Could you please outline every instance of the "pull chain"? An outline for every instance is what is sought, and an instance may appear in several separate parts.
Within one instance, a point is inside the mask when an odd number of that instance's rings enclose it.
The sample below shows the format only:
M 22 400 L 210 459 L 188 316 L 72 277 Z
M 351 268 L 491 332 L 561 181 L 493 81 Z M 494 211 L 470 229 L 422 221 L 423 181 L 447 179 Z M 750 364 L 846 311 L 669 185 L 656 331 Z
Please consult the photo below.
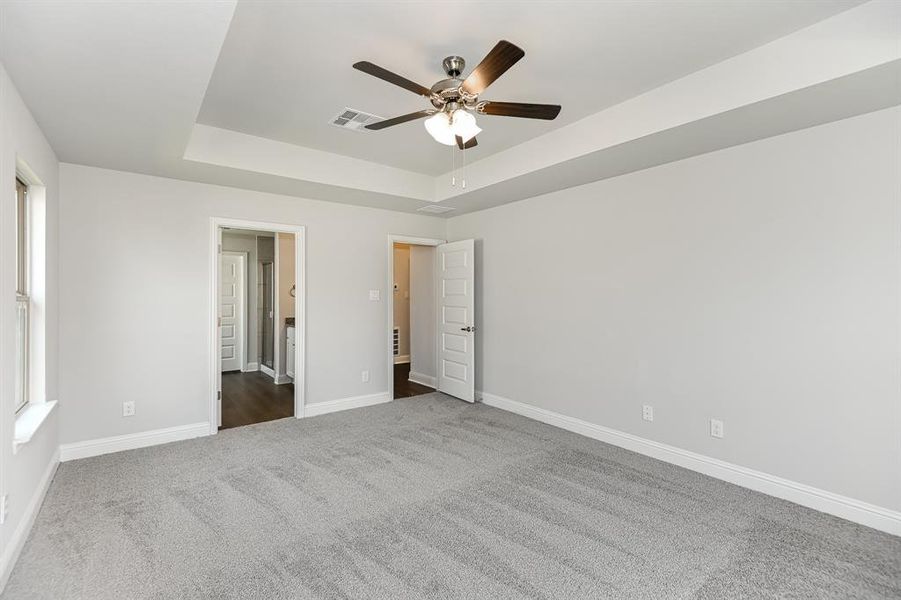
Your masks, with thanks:
M 453 145 L 452 148 L 452 187 L 456 186 L 455 185 L 456 175 L 456 168 L 455 161 L 456 149 Z
M 462 182 L 462 189 L 466 189 L 466 145 L 464 142 L 462 151 L 463 159 L 462 176 L 461 174 Z

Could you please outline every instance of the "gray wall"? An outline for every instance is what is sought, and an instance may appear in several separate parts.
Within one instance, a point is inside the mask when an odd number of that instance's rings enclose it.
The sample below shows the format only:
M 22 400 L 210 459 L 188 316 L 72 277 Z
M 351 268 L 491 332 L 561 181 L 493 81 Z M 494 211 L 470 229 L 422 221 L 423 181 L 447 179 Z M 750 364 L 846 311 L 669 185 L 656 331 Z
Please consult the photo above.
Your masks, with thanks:
M 32 374 L 38 377 L 43 369 L 43 386 L 34 386 L 31 391 L 39 396 L 42 387 L 44 399 L 50 401 L 60 399 L 58 383 L 59 366 L 58 353 L 59 319 L 59 260 L 58 231 L 60 226 L 58 164 L 57 158 L 6 72 L 0 63 L 0 189 L 5 191 L 0 206 L 0 358 L 0 442 L 0 493 L 8 496 L 8 513 L 0 529 L 0 580 L 11 566 L 9 558 L 27 517 L 29 504 L 55 459 L 59 441 L 59 407 L 51 413 L 29 442 L 13 453 L 15 389 L 15 357 L 17 353 L 15 296 L 16 268 L 16 206 L 12 199 L 15 186 L 17 160 L 24 160 L 43 184 L 44 190 L 32 190 L 32 202 L 43 205 L 46 237 L 43 245 L 45 277 L 42 303 L 36 294 L 37 305 L 33 305 Z M 75 267 L 83 271 L 91 270 L 93 266 L 83 263 Z M 43 336 L 35 326 L 40 321 L 43 326 Z M 105 351 L 94 358 L 101 359 L 107 356 Z M 97 244 L 110 233 L 100 235 Z
M 893 108 L 449 220 L 449 240 L 477 238 L 478 389 L 893 509 L 901 509 L 901 318 L 901 256 L 901 150 L 901 109 Z M 711 416 L 725 421 L 725 438 L 710 438 L 706 425 Z M 655 421 L 641 419 L 642 404 L 654 405 Z
M 306 399 L 308 404 L 370 394 L 387 393 L 390 388 L 387 359 L 391 318 L 385 301 L 369 301 L 369 290 L 377 289 L 385 299 L 391 259 L 385 249 L 391 234 L 444 238 L 444 219 L 330 203 L 68 164 L 60 164 L 60 366 L 61 442 L 67 443 L 208 421 L 210 404 L 209 357 L 212 341 L 210 327 L 210 218 L 214 216 L 305 225 L 307 266 Z M 136 416 L 123 419 L 121 402 L 126 398 L 136 401 Z M 370 383 L 360 381 L 364 368 L 371 371 Z
M 410 288 L 411 372 L 429 377 L 436 377 L 436 330 L 437 326 L 435 284 L 435 269 L 436 251 L 434 247 L 422 246 L 410 246 Z

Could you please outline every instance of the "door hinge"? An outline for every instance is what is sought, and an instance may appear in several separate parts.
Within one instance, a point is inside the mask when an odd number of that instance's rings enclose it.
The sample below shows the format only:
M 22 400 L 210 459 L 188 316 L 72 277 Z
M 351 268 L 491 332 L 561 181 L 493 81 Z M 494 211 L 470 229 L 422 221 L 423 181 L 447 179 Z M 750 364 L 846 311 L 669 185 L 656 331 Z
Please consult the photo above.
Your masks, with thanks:
M 217 399 L 220 400 L 222 399 L 222 393 L 220 389 L 218 392 L 217 390 Z

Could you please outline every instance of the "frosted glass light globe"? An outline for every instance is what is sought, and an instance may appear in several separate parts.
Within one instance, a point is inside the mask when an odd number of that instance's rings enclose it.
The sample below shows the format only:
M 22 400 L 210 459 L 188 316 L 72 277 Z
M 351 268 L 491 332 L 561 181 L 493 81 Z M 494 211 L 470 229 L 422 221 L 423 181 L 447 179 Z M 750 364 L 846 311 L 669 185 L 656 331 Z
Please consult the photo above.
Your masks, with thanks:
M 424 122 L 425 127 L 429 134 L 438 142 L 445 145 L 456 145 L 455 135 L 451 128 L 451 124 L 449 115 L 442 111 L 432 116 Z
M 455 136 L 460 136 L 465 144 L 483 130 L 477 126 L 475 117 L 469 112 L 463 109 L 459 109 L 453 112 L 452 119 L 451 130 Z

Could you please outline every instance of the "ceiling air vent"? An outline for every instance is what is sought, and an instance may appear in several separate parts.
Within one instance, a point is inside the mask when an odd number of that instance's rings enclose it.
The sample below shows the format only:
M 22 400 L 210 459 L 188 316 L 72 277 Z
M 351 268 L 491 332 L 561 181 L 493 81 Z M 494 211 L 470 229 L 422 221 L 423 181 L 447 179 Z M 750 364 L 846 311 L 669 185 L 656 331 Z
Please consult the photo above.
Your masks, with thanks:
M 454 207 L 445 206 L 438 204 L 430 204 L 417 209 L 419 212 L 423 212 L 433 214 L 440 214 L 448 212 L 455 210 Z
M 346 108 L 343 112 L 332 119 L 329 123 L 334 126 L 346 129 L 361 131 L 365 131 L 365 126 L 383 120 L 383 118 L 351 108 Z

